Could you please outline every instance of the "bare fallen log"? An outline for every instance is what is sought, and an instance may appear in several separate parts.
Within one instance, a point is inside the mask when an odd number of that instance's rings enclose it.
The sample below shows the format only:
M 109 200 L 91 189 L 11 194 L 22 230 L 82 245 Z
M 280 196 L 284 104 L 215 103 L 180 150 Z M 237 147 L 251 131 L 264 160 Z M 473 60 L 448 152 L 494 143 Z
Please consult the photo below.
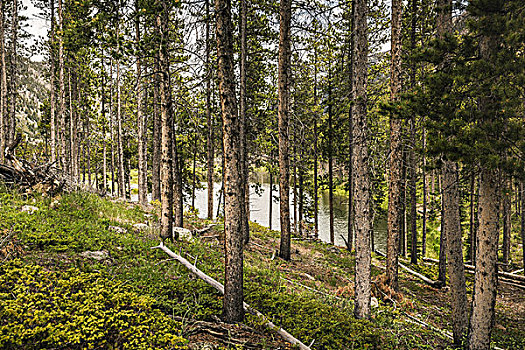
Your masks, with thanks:
M 418 278 L 429 285 L 437 288 L 441 287 L 441 282 L 439 281 L 435 281 L 411 269 L 406 266 L 400 262 L 398 262 L 398 265 L 407 272 L 412 275 Z M 382 252 L 376 249 L 375 253 L 386 258 L 386 255 Z
M 224 294 L 224 286 L 220 283 L 197 268 L 197 267 L 181 256 L 172 251 L 161 242 L 158 246 L 153 247 L 150 249 L 160 249 L 183 265 L 199 278 L 217 290 L 222 294 Z M 285 330 L 277 326 L 266 318 L 262 313 L 252 308 L 247 303 L 243 302 L 244 310 L 265 320 L 265 325 L 269 328 L 276 331 L 282 338 L 291 343 L 298 346 L 302 350 L 309 350 L 311 349 Z
M 517 275 L 513 273 L 503 272 L 505 271 L 498 271 L 498 275 L 499 277 L 503 277 L 507 279 L 522 283 L 525 283 L 525 276 Z M 465 264 L 465 270 L 468 272 L 474 272 L 475 270 L 475 266 L 471 265 Z M 422 260 L 430 262 L 436 263 L 440 262 L 438 260 L 426 257 L 425 256 Z

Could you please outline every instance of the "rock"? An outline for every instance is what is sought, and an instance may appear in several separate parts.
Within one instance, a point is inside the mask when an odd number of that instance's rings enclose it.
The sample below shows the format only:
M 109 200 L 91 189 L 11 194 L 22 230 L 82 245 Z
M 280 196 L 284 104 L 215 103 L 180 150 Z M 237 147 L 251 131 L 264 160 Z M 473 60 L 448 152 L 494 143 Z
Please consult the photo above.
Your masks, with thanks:
M 85 251 L 81 253 L 80 254 L 80 255 L 86 258 L 89 258 L 94 259 L 99 261 L 107 259 L 109 256 L 107 252 L 108 251 Z
M 32 214 L 37 211 L 39 210 L 39 208 L 34 206 L 28 205 L 24 205 L 21 210 L 23 211 L 21 212 L 26 212 L 30 214 Z
M 371 297 L 371 306 L 372 308 L 376 308 L 379 307 L 378 299 L 375 297 Z
M 147 230 L 149 226 L 147 224 L 143 223 L 136 223 L 138 224 L 134 224 L 133 227 L 135 230 L 142 231 Z
M 108 229 L 117 233 L 124 234 L 128 232 L 126 228 L 115 226 L 109 226 Z
M 177 235 L 178 232 L 178 238 L 180 239 L 189 240 L 192 238 L 192 234 L 190 230 L 180 227 L 173 227 L 173 237 L 175 238 Z

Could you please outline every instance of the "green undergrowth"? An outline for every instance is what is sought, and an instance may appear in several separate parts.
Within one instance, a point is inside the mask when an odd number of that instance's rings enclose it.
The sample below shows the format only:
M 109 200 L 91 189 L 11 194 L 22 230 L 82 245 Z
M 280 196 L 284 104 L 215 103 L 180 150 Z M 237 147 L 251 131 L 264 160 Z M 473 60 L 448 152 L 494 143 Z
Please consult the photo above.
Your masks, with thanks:
M 20 250 L 12 251 L 3 265 L 0 290 L 2 328 L 0 348 L 175 348 L 184 344 L 184 324 L 171 321 L 170 315 L 189 319 L 212 320 L 212 316 L 221 314 L 222 298 L 219 293 L 191 275 L 184 267 L 170 260 L 164 252 L 150 248 L 158 244 L 155 231 L 137 232 L 131 227 L 135 223 L 154 220 L 136 206 L 106 200 L 90 194 L 75 193 L 52 199 L 38 196 L 25 197 L 13 191 L 0 190 L 0 234 L 13 229 Z M 371 321 L 354 319 L 352 299 L 337 300 L 302 290 L 292 291 L 282 285 L 280 265 L 285 263 L 278 259 L 245 267 L 245 300 L 253 307 L 261 311 L 274 323 L 308 344 L 313 342 L 312 349 L 433 349 L 438 344 L 447 344 L 437 334 L 404 322 L 399 311 L 382 304 L 374 310 Z M 219 244 L 192 240 L 168 244 L 172 250 L 180 253 L 208 275 L 222 282 L 224 261 Z M 350 270 L 354 259 L 331 251 L 325 243 L 311 242 L 307 244 L 315 251 L 323 254 L 326 263 L 344 273 Z M 263 239 L 275 239 L 279 234 L 254 223 L 251 227 L 252 236 Z M 105 251 L 108 256 L 100 262 L 80 254 L 87 251 Z M 249 315 L 245 322 L 261 331 L 263 320 Z M 31 214 L 20 209 L 26 204 L 40 209 Z M 110 226 L 124 227 L 127 233 L 116 233 Z M 330 283 L 330 277 L 326 275 L 326 283 Z M 250 261 L 258 260 L 254 254 Z
M 120 281 L 111 281 L 101 273 L 86 273 L 74 268 L 63 271 L 49 271 L 40 266 L 26 263 L 16 259 L 0 267 L 0 349 L 86 348 L 135 349 L 149 349 L 153 348 L 174 349 L 185 348 L 186 341 L 179 335 L 182 325 L 152 307 L 154 300 L 149 296 L 137 294 Z

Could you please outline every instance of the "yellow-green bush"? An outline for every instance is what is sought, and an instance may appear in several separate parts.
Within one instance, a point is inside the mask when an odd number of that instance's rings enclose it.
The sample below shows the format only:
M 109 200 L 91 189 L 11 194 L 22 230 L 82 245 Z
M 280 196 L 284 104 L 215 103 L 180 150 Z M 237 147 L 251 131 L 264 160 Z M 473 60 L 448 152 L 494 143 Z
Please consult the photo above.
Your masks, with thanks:
M 180 336 L 181 324 L 171 319 L 161 312 L 153 308 L 154 300 L 147 296 L 142 296 L 133 292 L 121 282 L 113 282 L 98 273 L 85 273 L 73 268 L 64 272 L 49 271 L 40 266 L 24 264 L 19 259 L 0 266 L 0 349 L 43 349 L 47 348 L 88 349 L 112 348 L 125 349 L 184 349 L 186 341 Z

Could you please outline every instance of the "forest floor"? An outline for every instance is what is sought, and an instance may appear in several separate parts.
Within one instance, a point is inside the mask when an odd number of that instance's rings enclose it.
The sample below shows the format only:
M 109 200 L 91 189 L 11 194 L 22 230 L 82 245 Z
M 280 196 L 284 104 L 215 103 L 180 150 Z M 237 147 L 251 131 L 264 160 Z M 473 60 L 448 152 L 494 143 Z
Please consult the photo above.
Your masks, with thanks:
M 219 320 L 222 304 L 222 296 L 160 250 L 150 248 L 158 244 L 158 234 L 152 227 L 156 219 L 155 208 L 142 209 L 134 204 L 103 199 L 93 195 L 79 193 L 47 198 L 38 194 L 22 195 L 15 191 L 0 189 L 0 348 L 13 349 L 75 348 L 254 349 L 291 349 L 275 332 L 264 328 L 262 320 L 248 314 L 244 325 L 226 325 Z M 450 304 L 448 288 L 436 289 L 400 271 L 401 294 L 392 293 L 382 282 L 383 258 L 374 255 L 372 272 L 374 304 L 371 321 L 353 319 L 354 257 L 348 251 L 314 240 L 293 239 L 292 261 L 286 262 L 276 257 L 279 242 L 278 233 L 251 223 L 251 242 L 245 251 L 245 301 L 313 349 L 447 349 L 452 343 L 442 331 L 450 331 Z M 506 349 L 525 349 L 525 291 L 501 283 L 498 292 L 496 324 L 493 337 L 496 346 Z M 198 268 L 221 282 L 223 278 L 222 224 L 202 236 L 167 244 L 170 249 L 195 262 Z M 211 222 L 189 215 L 185 219 L 185 226 L 190 229 L 203 227 Z M 437 275 L 437 267 L 423 264 L 413 268 L 431 278 Z M 133 227 L 137 223 L 148 223 L 147 229 Z M 472 276 L 468 275 L 469 296 L 472 288 Z

